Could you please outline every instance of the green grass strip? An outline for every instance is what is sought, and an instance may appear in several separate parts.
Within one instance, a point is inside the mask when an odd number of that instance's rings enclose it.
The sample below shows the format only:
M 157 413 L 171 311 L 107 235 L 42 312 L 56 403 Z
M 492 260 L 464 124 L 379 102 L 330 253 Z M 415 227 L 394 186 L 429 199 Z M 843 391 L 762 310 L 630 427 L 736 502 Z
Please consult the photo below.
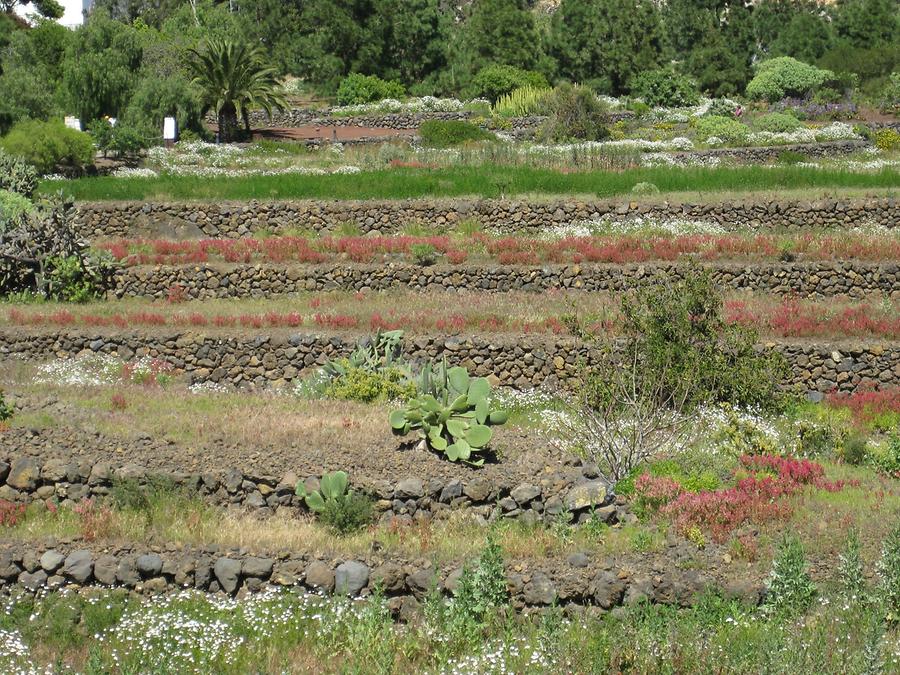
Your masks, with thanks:
M 664 193 L 746 192 L 835 188 L 875 189 L 900 187 L 900 171 L 886 169 L 872 174 L 793 167 L 674 168 L 670 167 L 645 168 L 620 172 L 601 171 L 565 174 L 550 170 L 525 167 L 500 167 L 492 166 L 437 169 L 391 169 L 344 175 L 309 176 L 294 174 L 271 176 L 217 177 L 162 176 L 151 178 L 90 177 L 67 181 L 44 181 L 39 190 L 45 194 L 62 189 L 79 201 L 175 201 L 198 200 L 298 199 L 307 198 L 334 199 L 392 199 L 471 196 L 496 197 L 502 195 L 544 194 L 548 195 L 589 194 L 605 197 L 629 194 L 636 183 L 651 182 Z

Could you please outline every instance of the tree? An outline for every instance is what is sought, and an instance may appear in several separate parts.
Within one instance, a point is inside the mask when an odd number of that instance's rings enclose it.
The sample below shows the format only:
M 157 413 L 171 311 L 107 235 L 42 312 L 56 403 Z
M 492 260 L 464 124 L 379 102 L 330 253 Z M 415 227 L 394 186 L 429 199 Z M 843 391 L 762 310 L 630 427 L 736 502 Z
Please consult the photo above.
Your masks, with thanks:
M 659 13 L 652 0 L 564 0 L 552 18 L 550 41 L 552 55 L 557 59 L 560 75 L 576 82 L 595 82 L 597 87 L 613 94 L 625 94 L 629 82 L 640 72 L 658 67 L 663 61 L 664 39 Z
M 865 49 L 897 42 L 900 35 L 900 14 L 896 0 L 839 0 L 833 10 L 835 31 L 839 38 L 848 42 L 855 47 Z
M 706 30 L 699 40 L 686 53 L 683 68 L 695 78 L 700 89 L 714 96 L 728 96 L 741 93 L 752 76 L 752 64 L 756 47 L 750 10 L 739 4 L 729 8 L 727 12 L 723 12 L 725 19 L 720 22 L 717 18 L 707 26 Z
M 464 46 L 464 53 L 470 64 L 470 72 L 474 73 L 489 64 L 509 65 L 528 70 L 536 69 L 539 64 L 541 39 L 532 14 L 522 0 L 479 0 L 474 3 L 472 11 L 461 27 L 461 35 Z
M 62 63 L 62 80 L 67 107 L 77 112 L 80 119 L 86 125 L 105 116 L 119 117 L 124 110 L 130 97 L 142 59 L 142 41 L 136 29 L 113 20 L 105 12 L 94 12 L 87 24 L 77 31 Z
M 243 119 L 246 130 L 249 134 L 249 107 L 260 106 L 270 115 L 273 108 L 283 109 L 287 104 L 277 89 L 276 69 L 265 62 L 263 50 L 259 47 L 252 47 L 244 43 L 235 43 L 230 41 L 210 40 L 199 50 L 191 49 L 190 67 L 194 76 L 193 82 L 201 89 L 202 114 L 213 109 L 217 117 L 220 139 L 224 141 L 232 140 L 236 135 L 239 117 Z
M 63 16 L 64 12 L 63 6 L 56 0 L 0 0 L 0 10 L 8 14 L 12 14 L 17 6 L 24 6 L 32 3 L 39 14 L 44 17 L 52 19 L 57 19 Z
M 827 50 L 833 41 L 834 37 L 829 18 L 817 3 L 806 0 L 770 0 L 755 7 L 753 14 L 754 31 L 761 51 L 771 56 L 791 56 L 808 62 L 818 60 Z

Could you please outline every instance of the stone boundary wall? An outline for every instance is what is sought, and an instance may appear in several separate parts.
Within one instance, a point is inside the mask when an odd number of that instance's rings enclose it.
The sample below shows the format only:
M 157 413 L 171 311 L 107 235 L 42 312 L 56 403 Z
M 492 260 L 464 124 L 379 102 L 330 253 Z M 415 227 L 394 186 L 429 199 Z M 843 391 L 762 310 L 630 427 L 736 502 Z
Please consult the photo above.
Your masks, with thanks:
M 331 127 L 346 127 L 350 126 L 404 130 L 416 130 L 424 121 L 435 120 L 448 121 L 478 119 L 484 117 L 471 111 L 400 113 L 373 113 L 354 116 L 333 116 L 331 107 L 323 110 L 293 109 L 273 112 L 270 118 L 264 111 L 251 111 L 248 116 L 252 128 L 294 128 L 310 126 Z M 547 118 L 542 116 L 507 118 L 513 130 L 535 129 Z M 609 113 L 610 123 L 634 117 L 632 111 L 614 111 Z M 207 116 L 206 122 L 216 124 L 215 116 Z
M 793 152 L 812 158 L 835 157 L 843 156 L 855 153 L 870 145 L 867 141 L 859 140 L 847 140 L 800 144 L 725 148 L 717 148 L 671 153 L 674 158 L 688 161 L 695 160 L 703 160 L 711 158 L 731 160 L 742 163 L 761 163 L 776 160 L 785 152 Z
M 797 200 L 729 201 L 706 203 L 643 203 L 626 199 L 587 201 L 564 199 L 541 201 L 482 199 L 446 199 L 339 201 L 322 200 L 227 202 L 206 203 L 196 202 L 171 203 L 151 202 L 82 202 L 77 205 L 76 225 L 85 236 L 94 237 L 216 237 L 239 238 L 264 230 L 277 233 L 293 229 L 308 229 L 320 232 L 333 232 L 349 222 L 364 232 L 393 233 L 413 223 L 438 230 L 452 229 L 460 220 L 471 219 L 488 228 L 532 234 L 547 228 L 610 216 L 623 219 L 635 217 L 698 220 L 716 223 L 728 230 L 747 228 L 762 231 L 779 228 L 800 229 L 811 227 L 849 228 L 876 225 L 892 229 L 900 224 L 900 201 L 895 196 L 882 198 L 802 201 Z
M 542 292 L 553 289 L 619 292 L 645 285 L 684 278 L 694 269 L 690 264 L 658 263 L 620 265 L 602 264 L 526 266 L 512 265 L 474 266 L 387 264 L 290 265 L 232 264 L 124 267 L 116 270 L 109 292 L 116 297 L 142 297 L 165 298 L 173 287 L 180 286 L 186 297 L 195 299 L 265 297 L 308 291 L 349 290 L 353 291 L 393 289 L 496 292 L 519 291 Z M 726 263 L 705 265 L 719 287 L 809 298 L 837 296 L 900 295 L 900 263 L 824 263 Z
M 302 480 L 309 491 L 319 489 L 319 476 L 299 477 L 291 471 L 282 477 L 251 475 L 233 467 L 221 474 L 214 471 L 199 473 L 158 473 L 134 463 L 114 467 L 107 462 L 93 462 L 68 453 L 68 459 L 35 457 L 50 447 L 53 454 L 77 441 L 39 432 L 15 429 L 5 432 L 2 444 L 5 461 L 0 460 L 0 499 L 23 504 L 53 499 L 63 506 L 72 506 L 85 499 L 106 497 L 117 480 L 145 486 L 164 484 L 218 506 L 242 509 L 261 519 L 274 516 L 297 517 L 309 514 L 305 501 L 294 493 L 298 480 Z M 352 475 L 352 488 L 370 496 L 382 524 L 407 525 L 416 521 L 446 518 L 453 511 L 463 510 L 488 522 L 510 517 L 531 524 L 552 520 L 567 512 L 576 523 L 593 516 L 608 524 L 633 521 L 623 499 L 614 497 L 598 474 L 596 466 L 589 463 L 582 467 L 559 465 L 552 474 L 536 475 L 530 480 L 515 482 L 500 466 L 463 473 L 464 479 L 408 476 L 394 482 Z M 138 456 L 148 450 L 139 444 L 124 441 L 126 455 Z
M 152 545 L 145 543 L 90 543 L 73 536 L 64 541 L 0 542 L 0 587 L 35 590 L 68 586 L 100 586 L 126 588 L 149 596 L 188 588 L 231 595 L 260 591 L 267 586 L 294 587 L 314 592 L 367 598 L 380 588 L 395 619 L 410 620 L 417 614 L 425 597 L 434 590 L 449 597 L 456 591 L 464 570 L 464 561 L 436 565 L 424 558 L 414 560 L 377 552 L 353 558 L 285 551 L 256 551 L 212 545 L 184 546 L 173 544 Z M 713 558 L 714 553 L 721 557 L 726 551 L 713 543 L 700 553 L 690 542 L 668 547 L 669 562 L 660 554 L 646 554 L 643 561 L 596 558 L 588 552 L 576 553 L 563 560 L 511 560 L 506 563 L 506 581 L 513 608 L 519 611 L 560 606 L 572 612 L 601 613 L 622 605 L 646 602 L 685 607 L 709 589 L 721 589 L 726 596 L 757 605 L 765 591 L 759 583 L 726 577 Z M 670 563 L 674 560 L 685 564 L 680 567 Z M 702 569 L 693 568 L 700 558 Z
M 147 355 L 164 360 L 195 382 L 214 382 L 246 387 L 282 386 L 298 378 L 303 371 L 322 365 L 326 360 L 348 355 L 356 345 L 359 336 L 273 332 L 269 335 L 245 337 L 174 331 L 151 334 L 127 333 L 112 334 L 74 331 L 62 333 L 22 330 L 0 334 L 0 355 L 6 358 L 50 359 L 88 353 L 112 354 L 125 359 Z M 445 355 L 451 363 L 462 365 L 478 376 L 494 376 L 498 384 L 525 390 L 542 385 L 568 387 L 577 386 L 582 364 L 592 359 L 589 346 L 570 338 L 549 339 L 469 336 L 411 336 L 406 342 L 405 355 L 412 360 L 440 359 Z M 900 386 L 900 342 L 878 341 L 839 346 L 803 342 L 771 341 L 760 348 L 777 350 L 784 355 L 792 371 L 783 386 L 801 392 L 851 392 L 868 385 Z

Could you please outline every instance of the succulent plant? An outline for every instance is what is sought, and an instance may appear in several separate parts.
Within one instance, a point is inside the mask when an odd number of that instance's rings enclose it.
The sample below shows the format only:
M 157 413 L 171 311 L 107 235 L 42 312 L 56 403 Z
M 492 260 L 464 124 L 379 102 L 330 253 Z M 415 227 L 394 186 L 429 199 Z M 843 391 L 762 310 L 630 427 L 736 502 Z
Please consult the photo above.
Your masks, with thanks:
M 349 370 L 359 369 L 372 373 L 400 364 L 404 331 L 400 330 L 379 331 L 373 336 L 362 340 L 348 358 L 329 361 L 323 366 L 322 370 L 330 380 L 345 375 Z
M 325 511 L 327 501 L 335 501 L 343 499 L 347 493 L 348 483 L 348 474 L 342 470 L 324 474 L 320 482 L 320 490 L 308 492 L 302 482 L 298 483 L 295 489 L 297 495 L 304 498 L 306 505 L 311 511 L 318 512 Z
M 443 390 L 440 399 L 431 393 L 425 393 L 409 400 L 406 409 L 394 411 L 389 418 L 393 432 L 398 435 L 405 435 L 414 429 L 418 430 L 421 437 L 431 449 L 444 453 L 452 461 L 460 460 L 475 465 L 483 465 L 484 457 L 472 457 L 486 449 L 493 435 L 491 426 L 504 424 L 509 416 L 504 410 L 490 410 L 490 385 L 486 378 L 471 378 L 465 368 L 455 367 L 448 370 L 443 369 L 443 375 L 446 379 L 446 387 L 432 386 L 433 391 Z M 428 377 L 433 377 L 433 371 L 428 367 Z

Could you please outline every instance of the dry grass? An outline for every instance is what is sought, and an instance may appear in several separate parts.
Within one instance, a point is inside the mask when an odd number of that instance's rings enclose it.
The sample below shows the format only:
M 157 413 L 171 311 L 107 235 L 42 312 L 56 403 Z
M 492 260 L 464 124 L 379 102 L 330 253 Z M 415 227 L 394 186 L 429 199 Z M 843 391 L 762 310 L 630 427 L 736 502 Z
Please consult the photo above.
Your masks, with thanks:
M 12 383 L 15 391 L 43 398 L 53 397 L 63 405 L 46 409 L 19 411 L 13 419 L 14 426 L 43 428 L 70 425 L 83 419 L 90 428 L 110 437 L 128 437 L 146 435 L 189 445 L 201 445 L 216 441 L 253 448 L 269 446 L 291 446 L 301 441 L 310 447 L 324 447 L 337 441 L 352 443 L 363 428 L 372 443 L 388 442 L 392 435 L 385 422 L 390 411 L 386 404 L 368 404 L 331 400 L 304 400 L 293 396 L 235 391 L 226 393 L 192 393 L 182 386 L 172 385 L 165 388 L 134 385 L 114 385 L 70 387 L 29 383 L 34 369 L 19 365 L 16 377 L 10 377 L 7 370 L 0 378 L 8 388 Z M 112 397 L 118 393 L 125 399 L 126 409 L 113 409 Z
M 245 513 L 212 507 L 197 499 L 174 493 L 153 495 L 148 509 L 110 508 L 95 505 L 95 511 L 103 514 L 90 521 L 65 508 L 52 513 L 42 506 L 31 506 L 22 523 L 6 532 L 7 537 L 23 540 L 40 540 L 49 536 L 64 537 L 92 534 L 99 543 L 111 542 L 172 543 L 178 545 L 216 544 L 228 548 L 243 548 L 256 552 L 299 551 L 329 557 L 362 557 L 374 551 L 410 559 L 424 557 L 441 564 L 468 560 L 483 548 L 487 530 L 464 512 L 454 512 L 445 520 L 402 527 L 374 525 L 355 534 L 338 536 L 311 519 L 277 515 L 261 521 Z M 492 530 L 509 560 L 537 560 L 568 555 L 576 551 L 589 551 L 599 556 L 614 555 L 635 550 L 636 541 L 643 540 L 640 550 L 656 550 L 663 545 L 663 535 L 653 526 L 634 526 L 607 528 L 600 532 L 565 526 L 526 526 L 514 521 L 504 521 Z

